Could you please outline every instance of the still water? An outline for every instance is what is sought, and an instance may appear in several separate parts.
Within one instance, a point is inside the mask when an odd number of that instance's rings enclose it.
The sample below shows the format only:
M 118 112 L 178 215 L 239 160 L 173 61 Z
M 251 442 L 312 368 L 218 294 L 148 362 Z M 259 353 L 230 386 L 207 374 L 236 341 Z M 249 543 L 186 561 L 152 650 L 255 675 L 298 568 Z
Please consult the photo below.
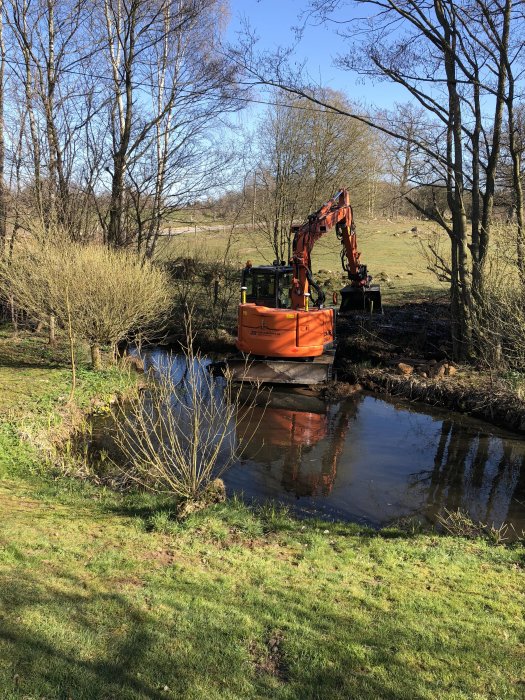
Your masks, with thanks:
M 390 402 L 362 394 L 338 404 L 328 405 L 302 397 L 284 396 L 275 391 L 253 441 L 245 451 L 242 460 L 225 475 L 225 482 L 230 490 L 258 500 L 271 498 L 287 503 L 297 511 L 380 526 L 406 516 L 417 516 L 432 523 L 440 511 L 460 509 L 470 514 L 473 519 L 491 523 L 512 522 L 519 531 L 525 526 L 525 441 L 511 434 L 492 430 L 488 425 L 454 414 L 432 410 L 400 402 Z
M 244 450 L 240 460 L 223 476 L 228 492 L 240 494 L 247 500 L 264 501 L 271 499 L 286 504 L 302 516 L 312 515 L 382 526 L 408 516 L 415 516 L 426 522 L 434 522 L 438 513 L 459 508 L 475 520 L 498 525 L 504 522 L 512 523 L 518 532 L 525 528 L 525 441 L 518 436 L 461 415 L 399 401 L 389 401 L 362 394 L 335 404 L 327 404 L 312 396 L 273 389 L 267 407 L 258 407 L 235 428 L 239 435 L 250 433 L 256 428 L 253 440 Z M 174 374 L 183 374 L 184 366 L 179 357 L 153 352 L 146 356 L 146 364 Z

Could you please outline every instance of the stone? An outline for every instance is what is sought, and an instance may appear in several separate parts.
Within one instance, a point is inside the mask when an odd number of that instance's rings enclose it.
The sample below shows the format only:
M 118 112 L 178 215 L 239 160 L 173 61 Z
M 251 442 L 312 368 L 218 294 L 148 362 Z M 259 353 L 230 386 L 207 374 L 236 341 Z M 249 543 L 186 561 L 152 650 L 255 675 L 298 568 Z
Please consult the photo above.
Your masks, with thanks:
M 446 367 L 449 365 L 444 361 L 434 364 L 430 369 L 430 376 L 434 378 L 440 378 L 445 376 L 446 372 Z
M 446 375 L 450 376 L 454 376 L 457 372 L 457 368 L 452 365 L 447 365 L 446 370 Z

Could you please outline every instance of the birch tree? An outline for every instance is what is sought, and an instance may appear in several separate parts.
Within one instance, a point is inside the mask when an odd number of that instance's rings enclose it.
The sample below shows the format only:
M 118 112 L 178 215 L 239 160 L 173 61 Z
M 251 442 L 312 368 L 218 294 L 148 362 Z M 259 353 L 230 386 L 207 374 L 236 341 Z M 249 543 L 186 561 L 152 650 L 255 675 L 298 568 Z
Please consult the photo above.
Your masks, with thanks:
M 210 174 L 218 170 L 218 162 L 205 169 L 211 138 L 211 127 L 220 112 L 236 109 L 234 72 L 230 64 L 214 50 L 224 8 L 218 0 L 190 0 L 146 2 L 142 0 L 103 0 L 103 55 L 111 75 L 111 97 L 107 103 L 111 162 L 107 168 L 110 175 L 109 208 L 101 218 L 107 244 L 120 247 L 133 240 L 145 257 L 151 257 L 161 230 L 162 215 L 176 205 L 168 200 L 186 201 L 202 189 L 201 177 L 209 184 Z M 136 229 L 127 230 L 123 222 L 130 205 L 134 210 Z
M 85 58 L 85 34 L 83 28 L 88 23 L 91 6 L 86 0 L 57 1 L 10 0 L 6 17 L 13 49 L 19 61 L 15 61 L 12 68 L 14 81 L 18 81 L 23 87 L 25 113 L 29 127 L 27 146 L 33 170 L 28 174 L 34 195 L 34 211 L 26 226 L 45 231 L 59 227 L 74 236 L 78 230 L 78 201 L 73 195 L 77 174 L 75 160 L 79 145 L 76 138 L 84 116 L 85 97 L 77 72 L 73 67 Z

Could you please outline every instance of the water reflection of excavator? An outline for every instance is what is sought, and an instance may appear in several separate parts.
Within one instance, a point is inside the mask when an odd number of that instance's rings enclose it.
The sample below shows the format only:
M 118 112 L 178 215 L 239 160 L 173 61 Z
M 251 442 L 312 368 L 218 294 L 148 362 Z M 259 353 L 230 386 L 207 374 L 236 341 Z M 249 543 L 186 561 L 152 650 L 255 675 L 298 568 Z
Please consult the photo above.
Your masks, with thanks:
M 343 189 L 317 211 L 309 216 L 302 225 L 293 227 L 293 255 L 288 265 L 283 261 L 274 261 L 273 265 L 253 267 L 249 261 L 242 276 L 241 301 L 238 311 L 238 327 L 237 348 L 255 358 L 254 370 L 260 372 L 254 378 L 271 382 L 309 384 L 328 379 L 334 357 L 327 352 L 332 348 L 335 336 L 336 307 L 325 307 L 325 294 L 313 278 L 311 267 L 311 252 L 316 242 L 333 227 L 342 244 L 341 261 L 350 283 L 341 290 L 341 313 L 352 311 L 381 311 L 381 298 L 379 286 L 372 284 L 365 265 L 361 264 L 357 245 L 355 225 L 348 191 Z M 314 361 L 308 367 L 302 363 L 305 359 Z
M 282 461 L 282 471 L 281 482 L 285 490 L 293 492 L 297 497 L 327 495 L 331 492 L 336 478 L 339 459 L 343 449 L 350 420 L 356 410 L 355 402 L 346 401 L 335 412 L 320 401 L 314 406 L 305 405 L 304 398 L 295 405 L 289 394 L 285 399 L 273 396 L 271 404 L 265 407 L 257 407 L 252 411 L 244 415 L 237 425 L 238 436 L 253 434 L 255 428 L 257 438 L 248 444 L 243 454 L 244 458 L 253 459 L 270 465 L 277 461 Z M 321 456 L 315 455 L 315 460 L 309 458 L 313 451 L 324 439 L 326 446 Z M 316 409 L 308 411 L 304 407 Z

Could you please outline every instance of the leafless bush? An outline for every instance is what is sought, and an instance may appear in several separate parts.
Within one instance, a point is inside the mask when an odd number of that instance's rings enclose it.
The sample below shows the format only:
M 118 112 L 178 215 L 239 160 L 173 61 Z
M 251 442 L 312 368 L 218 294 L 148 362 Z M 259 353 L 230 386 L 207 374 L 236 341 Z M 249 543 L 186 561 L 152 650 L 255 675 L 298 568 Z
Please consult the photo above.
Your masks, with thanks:
M 194 352 L 190 336 L 184 351 L 184 371 L 178 377 L 167 367 L 160 368 L 152 375 L 146 389 L 140 390 L 120 409 L 116 423 L 116 443 L 124 458 L 126 476 L 148 490 L 174 495 L 183 501 L 193 503 L 201 501 L 209 491 L 210 485 L 232 465 L 242 450 L 252 438 L 258 425 L 246 419 L 253 410 L 259 387 L 254 387 L 241 397 L 230 373 L 226 372 L 223 378 L 218 378 L 208 371 L 205 360 L 199 352 Z M 239 425 L 251 425 L 248 431 L 239 433 Z
M 478 351 L 479 358 L 487 368 L 502 370 L 525 370 L 525 290 L 519 276 L 514 251 L 514 243 L 506 226 L 499 226 L 497 242 L 492 246 L 486 262 L 482 293 L 474 310 L 474 317 L 476 324 Z
M 525 371 L 525 289 L 518 273 L 515 251 L 515 245 L 511 229 L 503 225 L 494 226 L 495 237 L 485 261 L 482 288 L 477 291 L 472 310 L 472 319 L 477 360 L 487 369 L 501 371 L 512 370 Z M 436 275 L 440 281 L 451 282 L 451 273 L 450 254 L 446 249 L 444 235 L 435 234 L 429 241 L 422 244 L 423 253 L 427 261 L 428 269 Z
M 54 316 L 62 327 L 70 329 L 73 336 L 86 340 L 90 345 L 94 369 L 100 368 L 100 344 L 115 344 L 133 330 L 157 329 L 165 323 L 171 308 L 172 296 L 168 275 L 150 263 L 141 261 L 136 254 L 95 245 L 82 246 L 63 240 L 41 245 L 30 242 L 20 246 L 11 261 L 0 261 L 0 286 L 4 294 L 14 298 L 19 306 L 38 318 Z
M 239 299 L 239 293 L 241 262 L 235 259 L 227 260 L 220 258 L 214 258 L 212 254 L 204 249 L 198 252 L 189 252 L 183 256 L 168 260 L 163 263 L 170 275 L 174 298 L 174 312 L 181 320 L 191 307 L 199 313 L 193 314 L 193 326 L 195 331 L 211 330 L 216 331 L 234 321 L 234 312 Z

